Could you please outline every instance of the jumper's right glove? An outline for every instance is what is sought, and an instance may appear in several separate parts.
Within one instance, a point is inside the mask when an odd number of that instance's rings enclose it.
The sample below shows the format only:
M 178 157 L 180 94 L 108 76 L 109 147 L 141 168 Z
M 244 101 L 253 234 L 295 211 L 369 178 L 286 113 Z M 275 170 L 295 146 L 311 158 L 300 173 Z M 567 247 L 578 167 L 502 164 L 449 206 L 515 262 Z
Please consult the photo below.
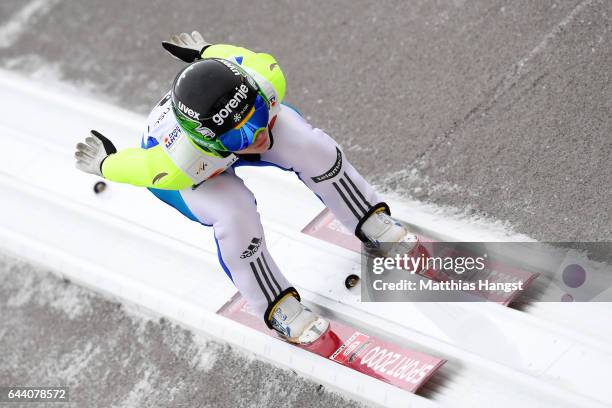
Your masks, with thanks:
M 194 31 L 190 34 L 186 33 L 182 33 L 178 35 L 173 35 L 169 41 L 162 41 L 162 46 L 172 55 L 176 58 L 189 63 L 201 59 L 201 55 L 206 48 L 211 45 L 211 44 L 206 41 L 198 31 Z
M 81 171 L 103 177 L 102 170 L 102 163 L 109 155 L 117 152 L 117 150 L 111 141 L 95 130 L 91 130 L 91 135 L 85 139 L 85 143 L 79 142 L 76 146 L 76 151 L 74 155 L 76 160 L 76 167 Z

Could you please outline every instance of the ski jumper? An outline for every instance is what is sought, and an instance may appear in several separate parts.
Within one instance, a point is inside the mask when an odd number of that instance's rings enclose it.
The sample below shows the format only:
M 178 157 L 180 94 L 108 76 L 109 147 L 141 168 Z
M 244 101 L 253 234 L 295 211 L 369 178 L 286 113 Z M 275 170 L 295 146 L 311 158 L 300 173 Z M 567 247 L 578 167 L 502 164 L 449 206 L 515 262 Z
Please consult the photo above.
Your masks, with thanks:
M 219 44 L 208 47 L 202 56 L 227 59 L 238 64 L 250 73 L 267 95 L 271 105 L 269 125 L 271 148 L 263 154 L 238 157 L 230 153 L 204 149 L 191 141 L 181 130 L 173 114 L 169 95 L 165 96 L 149 115 L 140 148 L 125 149 L 109 156 L 101 166 L 104 177 L 112 180 L 150 188 L 154 195 L 179 211 L 189 219 L 213 227 L 218 249 L 220 264 L 252 309 L 266 318 L 271 305 L 288 293 L 295 291 L 282 273 L 268 250 L 254 195 L 234 172 L 234 167 L 241 165 L 272 165 L 294 172 L 322 201 L 345 226 L 359 235 L 359 225 L 378 208 L 388 209 L 373 189 L 347 160 L 340 146 L 322 130 L 313 127 L 295 110 L 281 103 L 285 92 L 285 79 L 274 58 L 267 54 L 255 53 L 244 48 Z

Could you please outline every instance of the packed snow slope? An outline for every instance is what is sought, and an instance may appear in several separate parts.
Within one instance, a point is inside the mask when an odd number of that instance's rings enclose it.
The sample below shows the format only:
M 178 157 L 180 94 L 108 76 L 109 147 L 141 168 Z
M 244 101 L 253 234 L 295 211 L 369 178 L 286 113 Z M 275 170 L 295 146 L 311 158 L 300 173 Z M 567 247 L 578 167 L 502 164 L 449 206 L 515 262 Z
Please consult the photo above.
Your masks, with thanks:
M 219 408 L 281 406 L 288 407 L 360 407 L 358 402 L 344 398 L 288 370 L 283 370 L 202 335 L 186 329 L 160 316 L 148 315 L 112 301 L 50 273 L 45 267 L 36 266 L 0 253 L 0 348 L 5 352 L 0 367 L 0 376 L 3 385 L 62 385 L 70 387 L 70 407 L 202 407 Z

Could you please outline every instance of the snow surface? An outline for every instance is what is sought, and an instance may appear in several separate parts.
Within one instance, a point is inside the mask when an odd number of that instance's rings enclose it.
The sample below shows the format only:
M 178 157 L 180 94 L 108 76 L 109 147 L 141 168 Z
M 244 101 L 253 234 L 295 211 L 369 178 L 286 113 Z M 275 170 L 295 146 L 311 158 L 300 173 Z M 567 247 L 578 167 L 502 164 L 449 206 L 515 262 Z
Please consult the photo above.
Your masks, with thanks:
M 502 407 L 551 405 L 558 406 L 604 406 L 612 403 L 612 395 L 605 374 L 612 363 L 610 316 L 610 305 L 536 305 L 524 312 L 492 304 L 426 303 L 378 304 L 360 303 L 357 296 L 343 287 L 346 272 L 360 268 L 358 255 L 306 236 L 299 232 L 321 209 L 321 203 L 293 176 L 275 169 L 239 169 L 239 173 L 256 195 L 270 247 L 278 263 L 312 306 L 333 317 L 339 318 L 399 343 L 450 360 L 419 396 L 410 394 L 229 322 L 214 313 L 235 291 L 218 266 L 212 232 L 182 218 L 142 190 L 112 183 L 99 197 L 90 192 L 95 178 L 73 170 L 72 148 L 92 127 L 111 137 L 119 147 L 136 145 L 143 121 L 140 116 L 77 95 L 60 93 L 52 86 L 36 84 L 4 71 L 0 77 L 0 97 L 13 101 L 0 120 L 0 140 L 5 147 L 0 153 L 0 184 L 4 192 L 0 225 L 0 245 L 6 250 L 44 264 L 83 285 L 144 310 L 150 310 L 254 354 L 363 401 L 388 406 L 431 406 L 437 404 L 452 406 L 496 405 Z M 529 237 L 516 234 L 504 224 L 466 217 L 460 210 L 440 208 L 391 195 L 387 196 L 396 216 L 445 238 L 467 241 L 530 241 Z M 38 114 L 33 122 L 28 111 L 18 108 L 25 105 Z M 74 305 L 74 316 L 82 312 Z M 147 388 L 146 378 L 138 386 Z M 46 123 L 42 134 L 39 123 Z M 147 257 L 133 256 L 145 252 Z
M 0 48 L 9 48 L 28 27 L 32 22 L 31 20 L 37 16 L 48 12 L 60 0 L 32 0 L 27 3 L 4 24 L 0 28 Z

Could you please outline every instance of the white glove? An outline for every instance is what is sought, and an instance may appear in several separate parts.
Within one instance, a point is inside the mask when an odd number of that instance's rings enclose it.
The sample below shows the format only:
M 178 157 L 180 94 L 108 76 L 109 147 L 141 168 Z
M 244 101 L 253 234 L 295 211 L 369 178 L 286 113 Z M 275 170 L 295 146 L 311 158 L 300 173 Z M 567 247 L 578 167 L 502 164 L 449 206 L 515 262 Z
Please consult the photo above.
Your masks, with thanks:
M 116 153 L 117 150 L 111 141 L 95 130 L 91 130 L 91 135 L 85 139 L 85 143 L 79 142 L 76 146 L 76 151 L 74 155 L 76 162 L 76 167 L 81 171 L 103 177 L 101 169 L 103 161 L 111 154 Z
M 182 33 L 178 35 L 173 35 L 169 41 L 162 41 L 162 46 L 172 55 L 176 58 L 189 63 L 199 60 L 203 51 L 211 44 L 206 41 L 198 31 L 194 31 L 190 34 L 186 33 Z

